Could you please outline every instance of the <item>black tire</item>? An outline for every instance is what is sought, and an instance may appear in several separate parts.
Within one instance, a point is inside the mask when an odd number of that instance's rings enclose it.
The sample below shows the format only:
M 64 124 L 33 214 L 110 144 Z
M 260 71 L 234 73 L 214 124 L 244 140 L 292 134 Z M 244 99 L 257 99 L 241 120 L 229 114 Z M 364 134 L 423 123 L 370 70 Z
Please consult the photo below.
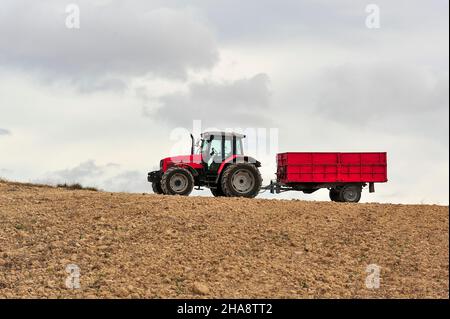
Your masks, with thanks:
M 175 195 L 188 196 L 192 192 L 194 185 L 194 178 L 190 171 L 184 168 L 180 167 L 171 167 L 164 173 L 161 179 L 161 188 L 164 194 L 169 195 Z
M 218 183 L 217 186 L 217 188 L 210 188 L 210 190 L 213 196 L 216 197 L 221 197 L 225 196 L 225 195 L 221 187 L 220 183 Z
M 160 180 L 152 182 L 152 189 L 155 194 L 163 194 L 163 191 L 161 185 L 161 181 Z
M 339 199 L 340 194 L 338 190 L 334 189 L 330 189 L 329 194 L 329 198 L 330 196 L 331 201 L 336 202 L 340 202 L 340 197 Z
M 221 187 L 225 196 L 230 197 L 242 197 L 253 198 L 257 196 L 259 192 L 261 187 L 262 179 L 259 171 L 254 165 L 247 163 L 240 163 L 238 164 L 233 164 L 228 166 L 224 171 L 221 178 Z
M 339 196 L 339 200 L 342 202 L 354 203 L 358 203 L 360 201 L 361 197 L 362 188 L 358 185 L 345 185 L 340 189 Z

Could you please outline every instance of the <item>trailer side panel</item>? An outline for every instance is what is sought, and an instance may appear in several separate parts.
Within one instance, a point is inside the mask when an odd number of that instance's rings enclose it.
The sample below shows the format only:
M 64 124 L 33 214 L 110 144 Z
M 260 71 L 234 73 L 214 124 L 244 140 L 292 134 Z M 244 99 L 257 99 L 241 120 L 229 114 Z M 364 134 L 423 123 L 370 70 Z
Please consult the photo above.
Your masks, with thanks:
M 360 183 L 387 182 L 387 156 L 386 152 L 344 153 L 302 152 L 277 153 L 277 178 L 278 182 L 283 184 L 298 183 Z

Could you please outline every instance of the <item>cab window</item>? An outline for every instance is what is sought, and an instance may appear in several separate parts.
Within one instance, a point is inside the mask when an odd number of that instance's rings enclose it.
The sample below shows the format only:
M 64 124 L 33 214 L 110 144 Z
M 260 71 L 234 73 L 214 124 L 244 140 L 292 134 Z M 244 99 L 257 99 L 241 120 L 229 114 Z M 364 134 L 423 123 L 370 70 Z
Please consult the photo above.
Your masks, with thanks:
M 236 155 L 243 155 L 243 149 L 242 140 L 240 139 L 236 139 Z
M 230 139 L 226 139 L 225 142 L 225 158 L 227 158 L 231 156 L 232 154 L 232 140 Z

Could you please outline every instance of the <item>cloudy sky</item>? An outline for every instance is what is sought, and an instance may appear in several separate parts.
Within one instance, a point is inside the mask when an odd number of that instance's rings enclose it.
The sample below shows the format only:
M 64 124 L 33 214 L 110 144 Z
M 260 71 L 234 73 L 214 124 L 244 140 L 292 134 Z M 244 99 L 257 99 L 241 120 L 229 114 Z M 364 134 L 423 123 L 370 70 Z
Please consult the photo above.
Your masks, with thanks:
M 30 1 L 26 0 L 1 0 L 0 5 L 0 176 L 11 180 L 39 182 L 78 182 L 114 191 L 150 192 L 145 174 L 158 165 L 159 159 L 175 152 L 189 153 L 189 139 L 179 139 L 193 129 L 193 120 L 201 120 L 201 128 L 265 130 L 278 129 L 276 146 L 258 155 L 263 163 L 264 183 L 275 177 L 275 151 L 388 151 L 390 183 L 378 185 L 376 194 L 363 194 L 364 201 L 448 204 L 449 182 L 449 101 L 448 0 L 398 0 L 394 1 L 324 0 L 213 0 L 129 0 Z M 328 199 L 327 191 L 314 194 L 286 193 L 282 198 Z M 369 4 L 375 4 L 379 10 L 379 28 L 374 26 Z M 75 23 L 72 3 L 79 7 L 79 29 Z

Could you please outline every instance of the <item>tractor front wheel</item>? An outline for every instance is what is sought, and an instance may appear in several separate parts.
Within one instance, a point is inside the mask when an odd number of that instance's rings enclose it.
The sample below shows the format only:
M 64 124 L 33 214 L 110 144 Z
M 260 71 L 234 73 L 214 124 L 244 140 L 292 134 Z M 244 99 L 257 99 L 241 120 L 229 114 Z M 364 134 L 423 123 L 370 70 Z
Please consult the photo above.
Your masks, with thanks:
M 164 173 L 161 179 L 161 188 L 164 194 L 169 195 L 177 195 L 188 196 L 192 192 L 194 185 L 194 180 L 193 176 L 190 171 L 184 168 L 180 167 L 171 167 Z
M 163 194 L 163 191 L 161 185 L 161 180 L 157 180 L 152 182 L 152 189 L 155 194 Z
M 223 192 L 225 196 L 230 197 L 244 197 L 253 198 L 257 196 L 259 192 L 261 187 L 262 179 L 259 171 L 254 165 L 247 163 L 241 163 L 228 166 L 223 173 L 221 180 L 221 187 Z

